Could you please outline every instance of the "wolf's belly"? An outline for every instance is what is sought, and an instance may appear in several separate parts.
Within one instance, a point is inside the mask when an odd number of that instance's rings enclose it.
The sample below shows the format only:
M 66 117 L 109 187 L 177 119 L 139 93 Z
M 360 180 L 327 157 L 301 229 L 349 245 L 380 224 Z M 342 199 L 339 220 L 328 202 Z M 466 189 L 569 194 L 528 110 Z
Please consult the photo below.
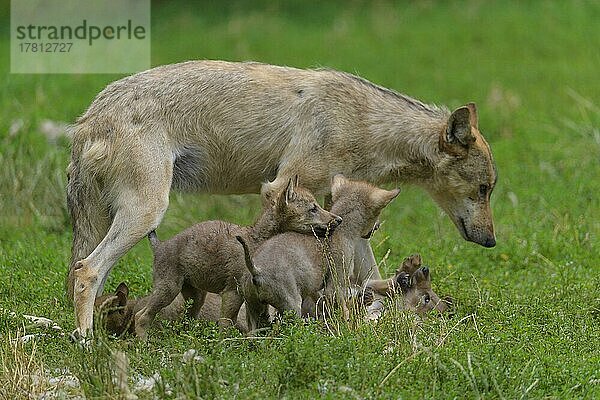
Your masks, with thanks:
M 174 155 L 173 181 L 172 186 L 175 190 L 214 193 L 219 194 L 236 194 L 259 193 L 262 183 L 275 179 L 279 165 L 279 158 L 272 152 L 259 151 L 256 155 L 252 153 L 253 149 L 248 149 L 243 146 L 239 148 L 230 150 L 213 148 L 208 150 L 205 146 L 187 146 Z

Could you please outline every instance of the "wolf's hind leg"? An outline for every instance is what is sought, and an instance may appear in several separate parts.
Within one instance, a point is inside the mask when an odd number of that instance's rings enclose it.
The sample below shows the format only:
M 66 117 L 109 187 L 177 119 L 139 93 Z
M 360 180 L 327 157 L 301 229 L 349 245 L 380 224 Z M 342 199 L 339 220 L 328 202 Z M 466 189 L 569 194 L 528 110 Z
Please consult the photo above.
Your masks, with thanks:
M 94 300 L 107 276 L 117 260 L 129 250 L 149 232 L 157 227 L 167 209 L 172 176 L 172 160 L 166 158 L 159 150 L 154 153 L 147 151 L 140 160 L 130 159 L 129 172 L 121 171 L 112 190 L 114 198 L 111 208 L 114 214 L 112 223 L 105 237 L 89 256 L 75 263 L 73 274 L 75 278 L 74 297 L 76 321 L 79 334 L 84 336 L 92 329 Z

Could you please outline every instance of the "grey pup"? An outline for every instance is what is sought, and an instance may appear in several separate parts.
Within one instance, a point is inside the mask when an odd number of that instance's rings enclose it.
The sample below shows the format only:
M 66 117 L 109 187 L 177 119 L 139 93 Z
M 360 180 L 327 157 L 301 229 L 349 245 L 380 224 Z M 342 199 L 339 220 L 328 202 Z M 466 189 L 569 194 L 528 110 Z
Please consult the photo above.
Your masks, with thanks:
M 366 182 L 348 180 L 341 175 L 336 175 L 332 182 L 332 212 L 342 217 L 343 221 L 333 234 L 323 240 L 306 235 L 290 232 L 275 236 L 263 243 L 253 254 L 245 239 L 240 236 L 236 237 L 244 250 L 246 265 L 251 274 L 251 278 L 245 282 L 244 288 L 248 326 L 249 331 L 264 326 L 268 305 L 273 306 L 280 313 L 290 310 L 301 316 L 303 307 L 308 315 L 316 315 L 315 305 L 320 291 L 324 289 L 326 297 L 334 301 L 342 307 L 344 317 L 349 318 L 346 302 L 346 289 L 350 284 L 356 240 L 370 235 L 377 222 L 380 213 L 401 191 L 396 189 L 390 191 L 378 188 Z
M 289 180 L 287 188 L 271 201 L 265 200 L 262 214 L 253 226 L 245 227 L 222 221 L 209 221 L 194 225 L 171 239 L 163 242 L 158 241 L 155 232 L 150 232 L 149 237 L 154 255 L 153 280 L 153 291 L 147 298 L 146 305 L 135 314 L 135 330 L 138 337 L 145 338 L 149 327 L 157 313 L 172 302 L 181 291 L 186 300 L 192 299 L 193 303 L 189 310 L 191 317 L 197 317 L 201 310 L 206 292 L 221 294 L 222 303 L 219 324 L 223 326 L 229 326 L 237 320 L 239 310 L 244 300 L 239 288 L 240 284 L 248 273 L 245 264 L 243 251 L 235 239 L 236 235 L 244 237 L 252 250 L 272 236 L 282 232 L 291 231 L 314 234 L 324 236 L 333 231 L 341 221 L 340 217 L 321 208 L 312 194 L 307 190 L 297 186 L 297 178 Z

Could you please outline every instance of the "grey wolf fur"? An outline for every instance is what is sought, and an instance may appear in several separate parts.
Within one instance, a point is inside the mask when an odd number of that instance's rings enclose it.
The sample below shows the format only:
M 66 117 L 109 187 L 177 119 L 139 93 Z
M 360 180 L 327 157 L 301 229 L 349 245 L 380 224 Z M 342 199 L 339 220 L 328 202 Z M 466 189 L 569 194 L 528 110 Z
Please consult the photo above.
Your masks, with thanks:
M 399 188 L 391 191 L 377 188 L 365 182 L 349 181 L 339 174 L 333 178 L 332 189 L 332 212 L 341 217 L 343 221 L 329 237 L 321 241 L 313 237 L 290 232 L 275 236 L 263 243 L 255 252 L 253 256 L 244 239 L 239 236 L 235 237 L 243 246 L 246 265 L 252 276 L 252 280 L 247 280 L 244 290 L 249 330 L 258 329 L 264 320 L 267 305 L 272 305 L 280 314 L 290 310 L 301 316 L 303 307 L 310 310 L 309 315 L 316 315 L 315 305 L 322 288 L 329 299 L 335 297 L 344 312 L 344 317 L 348 318 L 345 300 L 346 290 L 350 283 L 354 268 L 355 243 L 357 239 L 370 234 L 383 208 L 399 194 Z
M 194 225 L 167 241 L 160 242 L 153 231 L 149 236 L 154 255 L 153 284 L 152 293 L 148 296 L 145 306 L 135 314 L 135 328 L 137 336 L 144 338 L 151 323 L 158 312 L 171 303 L 180 292 L 186 300 L 192 299 L 193 303 L 189 310 L 192 317 L 197 317 L 202 307 L 206 292 L 219 293 L 222 300 L 220 325 L 227 326 L 235 322 L 244 298 L 239 289 L 240 284 L 248 273 L 245 265 L 243 252 L 235 239 L 235 235 L 243 236 L 253 250 L 274 234 L 290 231 L 300 232 L 299 234 L 315 233 L 321 236 L 325 236 L 341 223 L 341 218 L 321 208 L 312 194 L 307 190 L 297 186 L 297 181 L 290 179 L 287 187 L 271 202 L 265 202 L 262 215 L 252 227 L 243 227 L 230 223 L 219 221 L 209 221 Z
M 95 311 L 101 318 L 102 326 L 108 334 L 120 336 L 126 334 L 135 334 L 135 314 L 143 308 L 147 304 L 148 296 L 136 299 L 129 297 L 129 287 L 124 283 L 120 283 L 116 290 L 113 294 L 103 295 L 95 299 Z M 207 293 L 205 299 L 204 304 L 197 317 L 202 320 L 218 322 L 220 317 L 221 299 L 217 294 Z M 182 318 L 185 310 L 185 300 L 180 293 L 171 304 L 161 310 L 156 319 L 173 321 Z M 241 332 L 247 332 L 245 306 L 242 305 L 235 325 Z
M 306 187 L 318 195 L 329 193 L 330 179 L 337 173 L 378 184 L 393 182 L 415 184 L 425 189 L 447 213 L 465 239 L 490 247 L 496 244 L 489 198 L 496 181 L 496 171 L 489 147 L 478 129 L 476 108 L 472 103 L 451 112 L 445 108 L 428 105 L 350 74 L 331 70 L 304 70 L 253 63 L 234 63 L 218 61 L 192 61 L 159 67 L 110 83 L 94 100 L 87 110 L 74 124 L 72 153 L 68 171 L 67 201 L 73 225 L 73 243 L 67 288 L 69 296 L 74 298 L 77 329 L 82 335 L 92 328 L 94 297 L 101 295 L 108 274 L 118 259 L 159 224 L 168 205 L 170 189 L 222 193 L 257 193 L 265 180 L 264 191 L 281 189 L 297 173 Z M 380 278 L 372 252 L 366 241 L 358 240 L 356 260 L 363 271 L 371 271 L 374 279 Z

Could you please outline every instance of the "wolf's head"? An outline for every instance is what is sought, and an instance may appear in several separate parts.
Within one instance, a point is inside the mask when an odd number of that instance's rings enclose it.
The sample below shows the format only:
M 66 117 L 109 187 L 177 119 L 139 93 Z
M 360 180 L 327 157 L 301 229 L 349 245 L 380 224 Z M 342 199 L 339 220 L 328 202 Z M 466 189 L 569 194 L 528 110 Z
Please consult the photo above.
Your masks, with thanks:
M 435 166 L 433 178 L 426 188 L 438 204 L 450 217 L 460 232 L 464 239 L 474 242 L 486 247 L 494 247 L 496 243 L 492 213 L 490 205 L 490 196 L 496 184 L 497 170 L 489 146 L 478 129 L 477 112 L 474 103 L 470 103 L 465 106 L 459 108 L 451 114 L 445 129 L 441 133 L 439 139 L 439 148 L 442 155 L 440 162 Z
M 312 193 L 298 184 L 298 175 L 289 180 L 285 189 L 279 193 L 275 194 L 269 193 L 267 194 L 263 193 L 263 197 L 267 197 L 265 203 L 266 207 L 272 207 L 274 219 L 277 221 L 281 231 L 292 231 L 302 233 L 314 233 L 322 237 L 332 232 L 343 221 L 340 217 L 324 209 L 320 206 Z
M 346 219 L 345 226 L 354 225 L 361 232 L 358 232 L 362 238 L 369 238 L 378 227 L 378 219 L 382 210 L 394 199 L 399 195 L 401 189 L 385 190 L 372 185 L 367 182 L 346 179 L 343 175 L 338 174 L 333 177 L 331 189 L 333 205 L 332 210 L 341 215 Z

